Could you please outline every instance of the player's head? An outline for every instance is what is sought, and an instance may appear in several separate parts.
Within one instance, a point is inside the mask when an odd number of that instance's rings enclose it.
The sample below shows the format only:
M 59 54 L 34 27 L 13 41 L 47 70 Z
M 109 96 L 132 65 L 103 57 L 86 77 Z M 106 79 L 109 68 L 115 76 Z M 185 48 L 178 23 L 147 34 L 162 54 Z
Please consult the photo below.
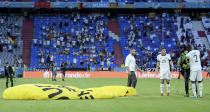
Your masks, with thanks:
M 188 50 L 186 46 L 183 46 L 181 49 L 181 53 L 185 54 L 184 55 L 188 53 Z
M 161 53 L 162 55 L 166 55 L 166 48 L 162 47 L 161 49 Z
M 130 54 L 134 56 L 135 54 L 136 56 L 136 50 L 133 48 L 130 49 Z
M 7 66 L 9 66 L 9 63 L 7 62 L 4 64 Z
M 187 47 L 187 51 L 190 52 L 192 49 L 191 45 L 188 45 Z

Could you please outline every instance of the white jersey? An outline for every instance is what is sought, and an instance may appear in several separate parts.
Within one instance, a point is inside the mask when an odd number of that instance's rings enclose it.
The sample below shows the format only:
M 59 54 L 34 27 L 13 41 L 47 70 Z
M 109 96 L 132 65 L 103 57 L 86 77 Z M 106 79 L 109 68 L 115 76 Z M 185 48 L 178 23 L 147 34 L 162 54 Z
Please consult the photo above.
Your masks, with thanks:
M 189 58 L 190 63 L 190 67 L 191 71 L 196 71 L 201 70 L 201 66 L 200 55 L 200 51 L 198 50 L 193 50 L 191 51 L 185 56 Z
M 161 62 L 160 63 L 160 72 L 169 71 L 170 71 L 170 67 L 169 62 L 171 59 L 170 55 L 168 54 L 167 54 L 164 56 L 163 57 L 160 53 L 157 57 L 157 61 Z
M 128 66 L 130 71 L 136 71 L 136 61 L 133 55 L 129 54 L 126 58 L 125 63 L 125 67 L 127 67 Z

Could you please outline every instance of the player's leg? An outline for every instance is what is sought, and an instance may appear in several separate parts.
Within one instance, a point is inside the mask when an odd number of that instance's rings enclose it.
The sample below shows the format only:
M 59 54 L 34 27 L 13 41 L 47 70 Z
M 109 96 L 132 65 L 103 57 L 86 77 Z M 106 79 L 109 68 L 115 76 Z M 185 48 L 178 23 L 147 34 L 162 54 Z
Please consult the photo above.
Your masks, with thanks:
M 55 71 L 54 81 L 56 81 L 57 71 Z
M 52 81 L 55 81 L 55 73 L 56 72 L 52 71 Z
M 8 78 L 10 77 L 6 76 L 6 88 L 8 88 Z
M 63 72 L 62 75 L 62 81 L 64 81 L 65 76 L 65 72 Z
M 167 96 L 171 95 L 170 94 L 170 79 L 168 79 L 166 80 L 167 86 L 166 84 L 167 88 Z
M 131 72 L 132 82 L 132 87 L 135 88 L 137 83 L 137 80 L 135 72 Z
M 54 81 L 54 72 L 52 70 L 52 81 Z
M 166 76 L 165 75 L 166 80 L 166 84 L 167 83 L 166 85 L 167 89 L 167 96 L 171 95 L 170 94 L 170 79 L 171 81 L 170 71 L 169 71 L 165 74 Z
M 160 79 L 160 88 L 161 96 L 163 96 L 164 86 L 164 79 Z
M 202 77 L 202 71 L 200 69 L 198 72 L 197 78 L 199 85 L 200 97 L 203 97 L 202 92 L 203 88 Z
M 191 73 L 190 78 L 192 84 L 193 96 L 190 97 L 194 98 L 197 98 L 196 87 L 196 83 L 195 85 L 196 79 L 196 73 L 198 72 L 194 71 L 190 71 L 190 75 Z
M 51 79 L 53 82 L 53 71 L 51 71 Z
M 11 87 L 13 87 L 13 76 L 11 74 L 10 77 Z
M 128 79 L 127 86 L 130 87 L 131 87 L 132 81 L 131 76 L 131 72 L 129 76 L 128 74 Z
M 184 75 L 185 85 L 185 93 L 186 91 L 185 97 L 189 97 L 189 77 L 190 73 L 189 75 L 190 71 L 189 73 L 190 70 L 186 69 L 188 70 L 184 70 L 184 74 L 182 75 Z
M 164 77 L 162 72 L 160 72 L 160 92 L 161 96 L 163 96 L 164 86 Z
M 189 82 L 190 73 L 190 69 L 187 70 L 186 82 L 187 88 L 187 92 L 188 94 L 187 94 L 189 98 L 189 85 L 190 80 Z

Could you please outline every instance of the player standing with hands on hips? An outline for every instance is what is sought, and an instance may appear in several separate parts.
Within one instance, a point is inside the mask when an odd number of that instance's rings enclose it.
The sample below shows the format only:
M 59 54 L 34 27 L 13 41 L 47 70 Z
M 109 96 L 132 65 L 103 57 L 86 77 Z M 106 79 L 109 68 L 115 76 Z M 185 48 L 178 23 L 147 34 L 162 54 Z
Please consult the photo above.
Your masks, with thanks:
M 132 87 L 135 88 L 137 83 L 137 78 L 135 73 L 136 71 L 137 70 L 142 72 L 139 68 L 136 63 L 135 57 L 134 57 L 136 53 L 136 50 L 133 48 L 131 48 L 130 53 L 126 58 L 125 63 L 125 67 L 128 73 L 128 81 L 127 85 L 128 87 Z
M 166 54 L 166 50 L 167 49 L 163 48 L 162 47 L 161 54 L 160 53 L 157 57 L 157 62 L 156 71 L 158 71 L 160 66 L 160 81 L 161 81 L 160 84 L 161 82 L 160 86 L 161 96 L 163 96 L 164 84 L 165 79 L 167 84 L 167 86 L 166 84 L 167 88 L 167 96 L 171 95 L 170 94 L 170 82 L 171 78 L 170 73 L 170 66 L 173 71 L 174 67 L 173 66 L 173 60 L 172 62 L 171 58 L 169 54 Z M 169 64 L 170 62 L 170 65 Z
M 193 98 L 197 98 L 196 86 L 195 82 L 198 81 L 199 84 L 200 96 L 202 99 L 202 91 L 203 87 L 202 80 L 202 70 L 200 58 L 200 51 L 198 50 L 192 50 L 191 46 L 188 46 L 189 53 L 187 54 L 186 55 L 187 58 L 189 58 L 190 64 L 190 79 L 192 84 L 193 96 L 190 97 Z

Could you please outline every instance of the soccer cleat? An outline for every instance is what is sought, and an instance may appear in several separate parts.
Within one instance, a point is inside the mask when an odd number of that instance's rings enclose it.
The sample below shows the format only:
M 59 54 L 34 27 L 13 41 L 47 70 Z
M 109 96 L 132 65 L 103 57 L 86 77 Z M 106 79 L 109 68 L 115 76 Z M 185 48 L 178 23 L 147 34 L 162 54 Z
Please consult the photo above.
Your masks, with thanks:
M 197 96 L 190 96 L 190 98 L 197 98 Z
M 170 96 L 170 92 L 167 92 L 167 96 Z
M 189 97 L 189 94 L 185 94 L 187 95 L 184 95 L 184 97 Z
M 161 96 L 163 96 L 163 93 L 161 93 Z
M 203 96 L 199 96 L 199 98 L 203 98 Z

